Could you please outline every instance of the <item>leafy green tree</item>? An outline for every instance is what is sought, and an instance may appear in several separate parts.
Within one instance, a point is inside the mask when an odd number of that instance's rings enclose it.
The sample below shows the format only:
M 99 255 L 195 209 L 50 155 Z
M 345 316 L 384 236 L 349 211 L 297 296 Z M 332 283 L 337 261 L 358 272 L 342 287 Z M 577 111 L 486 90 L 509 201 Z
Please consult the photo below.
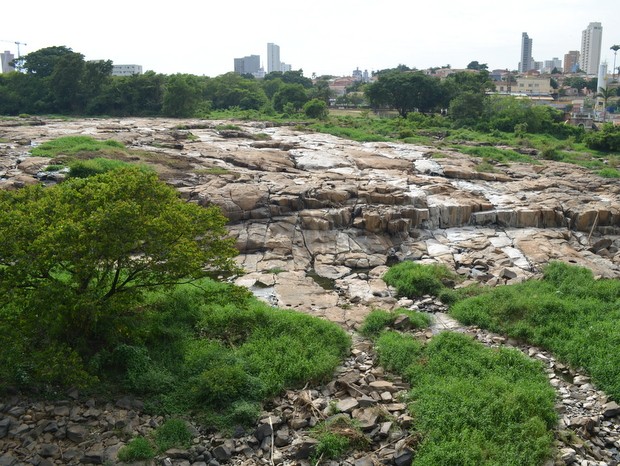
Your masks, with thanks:
M 327 104 L 329 104 L 330 99 L 333 95 L 333 91 L 329 88 L 329 80 L 321 78 L 316 81 L 314 85 L 308 92 L 310 98 L 323 100 Z
M 196 76 L 185 74 L 176 74 L 167 77 L 164 90 L 162 110 L 163 115 L 176 118 L 193 116 L 199 104 L 202 94 L 202 88 Z
M 43 48 L 30 53 L 23 57 L 23 68 L 26 73 L 36 75 L 40 78 L 51 76 L 57 63 L 61 58 L 74 53 L 71 49 L 65 46 L 53 46 L 51 47 Z
M 484 112 L 485 108 L 485 100 L 486 96 L 482 93 L 470 91 L 461 93 L 451 100 L 449 106 L 449 116 L 456 122 L 458 126 L 474 126 L 478 123 Z
M 406 117 L 408 113 L 415 110 L 426 113 L 440 106 L 444 99 L 444 95 L 438 78 L 426 75 L 420 72 L 404 72 L 392 70 L 379 75 L 379 79 L 367 87 L 365 93 L 372 107 L 376 108 L 384 106 L 395 108 L 402 117 Z
M 0 315 L 11 308 L 22 328 L 23 339 L 31 338 L 39 344 L 58 342 L 77 348 L 81 354 L 90 353 L 131 335 L 131 320 L 140 317 L 143 290 L 168 287 L 202 277 L 211 271 L 231 272 L 237 270 L 232 259 L 236 252 L 225 228 L 227 220 L 216 206 L 205 208 L 181 200 L 174 189 L 159 181 L 154 172 L 127 167 L 84 179 L 72 179 L 53 187 L 32 186 L 12 192 L 0 192 L 0 297 Z
M 105 114 L 123 116 L 133 115 L 138 116 L 156 116 L 161 114 L 165 84 L 165 75 L 157 74 L 153 71 L 148 71 L 142 75 L 120 76 L 114 76 L 104 82 L 100 96 L 89 103 L 92 112 L 99 114 Z
M 327 118 L 328 112 L 327 105 L 324 100 L 315 98 L 309 101 L 303 106 L 303 110 L 306 116 L 310 118 L 323 119 Z
M 294 70 L 296 71 L 276 72 L 272 72 L 267 74 L 264 79 L 267 81 L 275 79 L 281 79 L 283 83 L 288 84 L 299 84 L 307 89 L 311 88 L 313 84 L 311 79 L 307 78 L 303 76 L 303 70 Z
M 254 79 L 247 79 L 233 72 L 212 78 L 205 82 L 203 98 L 211 102 L 212 108 L 217 109 L 226 109 L 237 107 L 243 110 L 257 110 L 267 103 L 267 98 L 260 83 Z
M 295 111 L 299 111 L 309 99 L 307 95 L 306 90 L 301 84 L 283 84 L 273 98 L 273 105 L 276 110 L 282 112 L 287 106 Z
M 482 64 L 477 61 L 472 61 L 467 65 L 467 69 L 474 70 L 488 70 L 488 65 L 484 63 Z
M 49 80 L 49 86 L 53 99 L 55 111 L 59 113 L 70 113 L 82 111 L 83 106 L 81 82 L 85 67 L 84 56 L 78 53 L 71 52 L 59 57 L 55 64 Z
M 620 152 L 620 127 L 616 126 L 611 123 L 606 123 L 597 131 L 592 131 L 587 133 L 584 137 L 584 141 L 587 147 L 591 149 L 599 150 L 607 152 Z

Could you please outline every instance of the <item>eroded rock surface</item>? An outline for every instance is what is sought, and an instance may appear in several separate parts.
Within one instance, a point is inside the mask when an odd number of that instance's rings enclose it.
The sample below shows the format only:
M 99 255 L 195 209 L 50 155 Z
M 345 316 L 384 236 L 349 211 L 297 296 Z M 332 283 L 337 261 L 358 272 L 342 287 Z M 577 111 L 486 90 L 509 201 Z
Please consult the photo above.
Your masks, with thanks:
M 393 308 L 397 300 L 380 279 L 388 264 L 407 259 L 443 262 L 470 280 L 493 284 L 518 282 L 538 274 L 544 264 L 555 259 L 590 267 L 598 277 L 617 277 L 620 272 L 620 187 L 616 181 L 599 177 L 578 166 L 542 160 L 537 164 L 496 164 L 494 174 L 475 170 L 479 160 L 453 151 L 395 143 L 358 143 L 295 127 L 238 121 L 236 130 L 213 121 L 152 119 L 44 121 L 35 126 L 0 121 L 0 188 L 11 189 L 40 181 L 55 182 L 65 174 L 44 169 L 53 161 L 29 155 L 33 146 L 63 135 L 89 135 L 96 138 L 120 140 L 134 151 L 128 159 L 152 164 L 166 181 L 178 188 L 185 198 L 203 205 L 218 204 L 230 220 L 230 230 L 241 253 L 238 260 L 247 273 L 237 281 L 275 305 L 323 316 L 350 327 L 359 323 L 371 307 Z

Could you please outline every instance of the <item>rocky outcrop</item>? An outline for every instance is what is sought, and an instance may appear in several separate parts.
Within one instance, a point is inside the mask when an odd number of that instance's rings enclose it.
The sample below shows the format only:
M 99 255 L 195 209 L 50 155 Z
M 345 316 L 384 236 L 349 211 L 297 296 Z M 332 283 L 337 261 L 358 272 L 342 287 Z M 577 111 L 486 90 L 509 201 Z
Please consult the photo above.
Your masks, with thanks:
M 18 125 L 13 120 L 0 123 L 0 187 L 11 189 L 40 181 L 52 183 L 65 177 L 62 172 L 45 171 L 48 160 L 29 156 L 31 146 L 66 134 L 84 134 L 107 139 L 116 138 L 135 150 L 131 158 L 151 165 L 188 200 L 204 205 L 218 204 L 230 220 L 229 228 L 240 251 L 239 261 L 247 273 L 238 280 L 275 304 L 331 318 L 347 326 L 358 324 L 371 307 L 393 307 L 395 300 L 388 291 L 379 289 L 377 275 L 386 264 L 409 259 L 444 263 L 469 279 L 491 284 L 514 283 L 536 275 L 549 260 L 562 260 L 592 268 L 597 276 L 616 277 L 620 275 L 620 187 L 616 181 L 602 178 L 578 166 L 542 160 L 532 163 L 494 164 L 492 173 L 478 171 L 479 159 L 450 150 L 396 143 L 358 143 L 323 134 L 309 132 L 300 127 L 238 121 L 235 129 L 222 129 L 219 121 L 144 119 L 92 120 L 38 121 L 38 126 Z M 260 283 L 272 283 L 263 289 Z

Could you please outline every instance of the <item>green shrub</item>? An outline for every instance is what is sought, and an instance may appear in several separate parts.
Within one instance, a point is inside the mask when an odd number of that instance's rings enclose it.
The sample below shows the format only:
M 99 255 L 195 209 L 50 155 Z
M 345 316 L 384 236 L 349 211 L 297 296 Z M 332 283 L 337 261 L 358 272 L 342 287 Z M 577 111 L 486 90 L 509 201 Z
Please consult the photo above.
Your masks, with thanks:
M 261 400 L 263 396 L 262 382 L 258 379 L 249 375 L 240 365 L 233 366 L 217 366 L 203 372 L 200 377 L 196 388 L 195 388 L 197 400 L 213 408 L 223 408 L 240 399 L 251 400 Z
M 150 443 L 145 437 L 138 437 L 133 439 L 125 446 L 118 451 L 118 458 L 120 461 L 129 463 L 133 462 L 149 460 L 155 457 L 155 452 Z
M 620 172 L 618 169 L 614 168 L 606 168 L 599 170 L 597 173 L 598 175 L 607 178 L 620 178 Z
M 422 349 L 421 343 L 411 337 L 394 332 L 386 332 L 376 341 L 376 348 L 380 358 L 380 362 L 382 366 L 391 371 L 401 372 L 420 356 Z
M 188 427 L 187 423 L 181 419 L 174 418 L 168 420 L 154 431 L 154 440 L 159 452 L 163 452 L 171 448 L 188 448 L 190 445 L 193 437 L 191 432 Z
M 359 331 L 363 336 L 372 337 L 376 336 L 393 322 L 394 318 L 393 314 L 382 310 L 372 310 L 366 317 Z
M 74 161 L 69 164 L 69 176 L 75 178 L 88 178 L 86 177 L 97 175 L 129 165 L 127 162 L 104 158 L 96 158 L 92 159 Z
M 457 276 L 452 272 L 444 264 L 422 264 L 410 261 L 405 261 L 391 267 L 389 271 L 384 275 L 384 280 L 388 285 L 393 286 L 397 289 L 399 295 L 411 298 L 419 297 L 427 294 L 436 295 L 445 288 L 444 282 L 456 280 Z
M 357 425 L 349 418 L 342 415 L 337 415 L 332 418 L 320 423 L 312 430 L 311 435 L 319 441 L 311 457 L 312 464 L 317 464 L 322 460 L 339 459 L 352 449 L 362 450 L 368 447 L 369 441 L 364 435 Z
M 363 335 L 369 337 L 376 337 L 387 327 L 392 325 L 399 315 L 405 314 L 409 319 L 409 328 L 416 329 L 428 327 L 431 323 L 432 319 L 428 314 L 417 311 L 412 311 L 400 308 L 390 312 L 379 310 L 374 310 L 369 313 L 365 319 L 359 331 Z

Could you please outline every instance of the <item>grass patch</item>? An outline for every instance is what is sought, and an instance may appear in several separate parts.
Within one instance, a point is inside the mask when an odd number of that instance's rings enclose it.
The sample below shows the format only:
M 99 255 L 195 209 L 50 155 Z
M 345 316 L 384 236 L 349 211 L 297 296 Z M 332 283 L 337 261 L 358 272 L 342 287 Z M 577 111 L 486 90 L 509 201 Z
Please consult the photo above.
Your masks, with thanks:
M 33 156 L 52 157 L 56 157 L 62 155 L 74 155 L 86 152 L 89 153 L 96 153 L 104 155 L 125 154 L 127 151 L 124 145 L 120 141 L 110 140 L 101 141 L 88 136 L 65 136 L 44 143 L 32 149 L 31 153 Z
M 389 271 L 384 275 L 383 279 L 387 284 L 396 288 L 399 296 L 413 298 L 423 296 L 429 294 L 441 297 L 442 291 L 446 290 L 449 286 L 453 286 L 459 277 L 442 264 L 421 264 L 417 262 L 409 261 L 404 261 L 391 267 Z
M 330 322 L 292 311 L 274 309 L 257 300 L 245 289 L 204 279 L 194 285 L 183 285 L 170 292 L 152 293 L 142 322 L 133 322 L 133 332 L 138 342 L 120 344 L 110 351 L 102 351 L 92 359 L 91 366 L 100 378 L 142 397 L 149 412 L 178 415 L 189 413 L 205 425 L 226 430 L 240 424 L 248 425 L 258 418 L 262 402 L 278 394 L 281 390 L 327 380 L 349 350 L 350 338 L 341 328 Z
M 457 302 L 451 309 L 451 315 L 467 325 L 475 325 L 516 338 L 547 349 L 552 352 L 562 361 L 574 367 L 582 367 L 590 374 L 595 384 L 616 400 L 620 400 L 620 354 L 617 350 L 620 345 L 620 281 L 609 279 L 595 280 L 590 270 L 554 261 L 546 266 L 543 280 L 532 280 L 519 284 L 488 289 L 477 296 Z
M 140 461 L 145 461 L 153 459 L 155 456 L 155 452 L 149 440 L 143 437 L 136 437 L 118 451 L 118 457 L 119 461 L 130 463 Z
M 527 155 L 521 154 L 511 149 L 505 149 L 489 146 L 467 146 L 460 145 L 458 146 L 452 146 L 453 149 L 465 154 L 483 158 L 486 161 L 493 161 L 501 163 L 518 162 L 536 164 L 540 163 L 538 161 Z
M 359 450 L 364 450 L 369 446 L 370 442 L 353 420 L 347 416 L 337 415 L 332 418 L 320 423 L 312 430 L 311 435 L 319 441 L 311 458 L 311 464 L 318 464 L 319 461 L 326 460 L 337 460 L 341 458 L 350 451 L 354 449 Z
M 613 178 L 615 179 L 620 178 L 620 172 L 618 169 L 614 168 L 606 168 L 599 170 L 597 173 L 598 175 L 607 178 Z
M 85 178 L 96 175 L 127 166 L 130 164 L 124 161 L 98 157 L 96 158 L 83 160 L 77 160 L 69 163 L 69 176 L 76 178 Z
M 407 327 L 413 329 L 426 328 L 430 326 L 432 320 L 429 315 L 421 312 L 407 310 L 401 308 L 390 312 L 379 310 L 372 310 L 365 319 L 359 331 L 363 335 L 367 337 L 376 337 L 385 329 L 391 326 L 400 315 L 406 315 L 409 319 Z
M 228 169 L 221 167 L 210 167 L 203 169 L 199 169 L 194 172 L 197 174 L 218 175 L 226 175 L 232 173 Z
M 164 452 L 171 448 L 180 448 L 187 449 L 191 444 L 192 438 L 192 434 L 189 429 L 187 423 L 181 419 L 173 419 L 168 420 L 158 428 L 156 430 L 154 434 L 154 440 L 159 452 Z
M 415 428 L 422 440 L 415 454 L 413 465 L 461 464 L 482 465 L 511 464 L 538 466 L 550 457 L 553 438 L 551 430 L 556 421 L 554 406 L 555 395 L 539 362 L 531 360 L 516 350 L 486 348 L 466 335 L 450 332 L 441 333 L 424 346 L 410 337 L 386 331 L 377 342 L 377 350 L 382 364 L 405 377 L 413 386 L 409 394 L 409 410 L 416 420 Z

